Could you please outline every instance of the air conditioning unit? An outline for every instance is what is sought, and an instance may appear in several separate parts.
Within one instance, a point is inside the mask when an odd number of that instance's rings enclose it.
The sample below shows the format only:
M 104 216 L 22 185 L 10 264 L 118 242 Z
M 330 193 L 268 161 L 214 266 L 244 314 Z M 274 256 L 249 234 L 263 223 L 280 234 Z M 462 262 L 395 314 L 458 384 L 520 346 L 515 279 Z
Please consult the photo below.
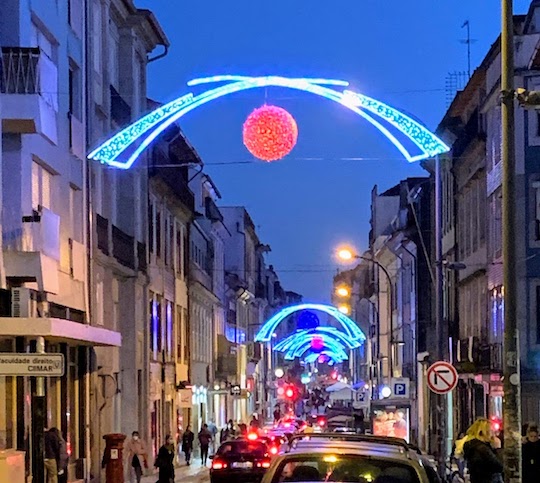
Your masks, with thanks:
M 12 317 L 38 317 L 38 291 L 23 287 L 12 288 L 11 309 Z

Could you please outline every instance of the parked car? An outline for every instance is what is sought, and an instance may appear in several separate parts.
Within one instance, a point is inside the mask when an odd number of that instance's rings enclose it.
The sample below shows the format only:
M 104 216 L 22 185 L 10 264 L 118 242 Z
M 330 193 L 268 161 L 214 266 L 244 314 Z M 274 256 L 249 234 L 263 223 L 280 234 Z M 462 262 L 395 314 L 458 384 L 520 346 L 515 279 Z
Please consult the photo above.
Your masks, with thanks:
M 211 483 L 246 482 L 250 482 L 259 483 L 265 472 L 270 466 L 270 456 L 266 445 L 264 442 L 238 439 L 225 442 L 220 447 L 212 459 L 212 465 L 210 471 L 210 477 Z

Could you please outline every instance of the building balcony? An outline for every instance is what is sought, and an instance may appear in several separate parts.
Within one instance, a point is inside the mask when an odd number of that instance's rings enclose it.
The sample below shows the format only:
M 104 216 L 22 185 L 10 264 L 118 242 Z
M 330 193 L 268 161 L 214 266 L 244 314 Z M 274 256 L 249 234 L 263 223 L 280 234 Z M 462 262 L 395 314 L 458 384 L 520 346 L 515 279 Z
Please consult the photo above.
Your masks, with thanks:
M 2 127 L 4 132 L 23 134 L 39 133 L 43 134 L 53 142 L 57 143 L 57 125 L 56 116 L 58 109 L 58 75 L 57 66 L 38 48 L 10 47 L 2 47 L 0 58 L 0 98 L 2 106 Z
M 112 228 L 113 255 L 119 263 L 129 268 L 134 269 L 136 268 L 134 238 L 113 225 Z
M 37 282 L 38 290 L 51 293 L 58 293 L 59 288 L 58 271 L 58 265 L 60 258 L 60 216 L 47 209 L 41 207 L 40 211 L 36 211 L 30 216 L 23 217 L 22 227 L 11 234 L 4 234 L 4 261 L 6 277 L 12 281 L 21 283 L 30 282 Z

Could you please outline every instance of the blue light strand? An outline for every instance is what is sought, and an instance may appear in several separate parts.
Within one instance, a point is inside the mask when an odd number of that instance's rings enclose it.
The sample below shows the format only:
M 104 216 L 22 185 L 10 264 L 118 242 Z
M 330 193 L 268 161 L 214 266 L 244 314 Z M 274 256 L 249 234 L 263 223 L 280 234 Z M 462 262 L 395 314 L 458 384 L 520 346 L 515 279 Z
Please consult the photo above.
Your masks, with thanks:
M 203 83 L 223 81 L 233 81 L 232 83 L 205 92 L 195 97 L 190 93 L 162 106 L 120 132 L 90 153 L 88 157 L 118 168 L 127 169 L 132 165 L 145 148 L 166 129 L 184 115 L 197 107 L 220 97 L 244 90 L 270 86 L 285 87 L 312 93 L 341 104 L 365 119 L 380 131 L 402 154 L 410 162 L 426 159 L 448 151 L 448 147 L 436 136 L 419 123 L 397 110 L 375 99 L 347 90 L 340 92 L 318 84 L 342 85 L 343 81 L 336 81 L 329 79 L 286 78 L 277 76 L 255 77 L 233 76 L 215 76 L 191 81 L 195 85 Z M 423 153 L 418 155 L 411 154 L 395 136 L 377 120 L 372 117 L 368 112 L 379 117 L 409 138 Z M 122 162 L 118 161 L 118 156 L 139 139 L 143 141 L 127 161 Z
M 364 341 L 366 338 L 364 334 L 354 321 L 342 313 L 335 307 L 322 304 L 307 303 L 286 307 L 270 318 L 260 329 L 255 338 L 255 342 L 269 342 L 278 325 L 286 318 L 296 312 L 304 310 L 314 310 L 326 313 L 338 321 L 342 326 L 349 337 L 353 340 Z
M 215 75 L 215 76 L 193 79 L 186 84 L 189 86 L 194 86 L 211 83 L 226 82 L 233 82 L 251 80 L 255 78 L 249 76 L 233 75 Z M 289 80 L 298 80 L 307 81 L 312 84 L 325 85 L 340 86 L 345 87 L 349 86 L 349 82 L 335 79 L 317 78 L 298 78 Z M 267 76 L 270 77 L 278 77 L 276 76 Z

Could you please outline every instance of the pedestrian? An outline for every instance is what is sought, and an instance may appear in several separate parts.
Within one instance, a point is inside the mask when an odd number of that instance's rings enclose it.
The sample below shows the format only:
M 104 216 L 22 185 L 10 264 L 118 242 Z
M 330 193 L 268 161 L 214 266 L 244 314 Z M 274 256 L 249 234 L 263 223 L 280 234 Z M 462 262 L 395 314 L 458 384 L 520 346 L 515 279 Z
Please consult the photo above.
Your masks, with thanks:
M 138 431 L 134 431 L 132 434 L 132 438 L 126 443 L 126 465 L 129 469 L 129 476 L 128 478 L 130 483 L 133 481 L 133 475 L 135 475 L 136 483 L 140 483 L 143 475 L 143 468 L 147 469 L 148 467 L 146 446 L 143 441 L 142 442 Z
M 526 442 L 522 445 L 522 466 L 523 472 L 522 483 L 532 483 L 538 481 L 540 472 L 540 443 L 538 427 L 530 424 L 527 430 Z
M 67 449 L 67 444 L 60 430 L 57 429 L 57 435 L 59 439 L 59 450 L 58 473 L 58 483 L 67 483 L 67 470 L 69 459 L 69 455 Z
M 182 436 L 181 449 L 183 453 L 184 451 L 186 464 L 189 466 L 190 465 L 191 455 L 193 450 L 194 434 L 191 430 L 191 427 L 188 425 L 185 432 Z
M 470 483 L 497 483 L 502 482 L 502 476 L 503 466 L 496 452 L 501 448 L 501 442 L 494 434 L 489 420 L 484 418 L 480 418 L 471 426 L 467 432 L 467 440 L 463 447 L 463 453 L 468 467 L 470 478 Z
M 175 474 L 174 473 L 174 462 L 175 450 L 173 437 L 170 435 L 166 436 L 165 444 L 159 449 L 157 457 L 153 466 L 159 469 L 159 478 L 157 483 L 174 483 Z
M 212 436 L 212 441 L 210 455 L 214 455 L 216 451 L 216 447 L 215 446 L 217 441 L 217 437 L 218 429 L 216 425 L 213 421 L 209 421 L 208 426 L 208 428 Z
M 207 424 L 204 424 L 201 430 L 198 435 L 201 453 L 201 457 L 202 465 L 205 466 L 207 462 L 209 446 L 212 440 L 212 437 Z
M 44 432 L 44 464 L 46 479 L 45 478 L 46 483 L 58 483 L 58 476 L 60 464 L 60 441 L 58 429 L 53 427 Z

